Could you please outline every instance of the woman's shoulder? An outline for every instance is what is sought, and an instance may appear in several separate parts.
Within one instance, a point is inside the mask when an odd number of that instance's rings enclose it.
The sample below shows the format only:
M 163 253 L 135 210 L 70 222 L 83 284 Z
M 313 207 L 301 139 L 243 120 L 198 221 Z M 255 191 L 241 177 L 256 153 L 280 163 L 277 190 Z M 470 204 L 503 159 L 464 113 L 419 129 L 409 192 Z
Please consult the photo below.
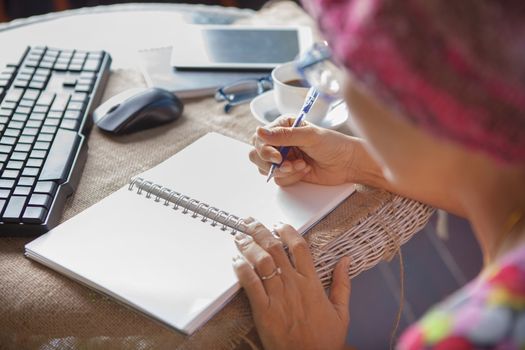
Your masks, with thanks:
M 510 349 L 525 348 L 525 244 L 502 256 L 499 262 L 489 267 L 477 278 L 429 311 L 422 319 L 408 329 L 401 337 L 398 345 L 398 349 L 457 349 L 490 348 L 501 345 Z

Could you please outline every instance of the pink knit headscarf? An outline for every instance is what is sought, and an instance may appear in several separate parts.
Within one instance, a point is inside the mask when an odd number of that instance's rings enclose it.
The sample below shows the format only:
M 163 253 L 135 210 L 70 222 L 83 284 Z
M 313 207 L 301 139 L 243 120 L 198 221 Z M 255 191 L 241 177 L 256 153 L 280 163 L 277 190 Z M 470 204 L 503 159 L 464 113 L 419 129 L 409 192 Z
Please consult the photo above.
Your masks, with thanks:
M 354 77 L 385 103 L 436 135 L 457 141 L 471 148 L 484 151 L 501 160 L 512 162 L 525 161 L 525 0 L 492 1 L 488 0 L 304 0 L 305 6 L 318 21 L 337 59 L 346 66 Z

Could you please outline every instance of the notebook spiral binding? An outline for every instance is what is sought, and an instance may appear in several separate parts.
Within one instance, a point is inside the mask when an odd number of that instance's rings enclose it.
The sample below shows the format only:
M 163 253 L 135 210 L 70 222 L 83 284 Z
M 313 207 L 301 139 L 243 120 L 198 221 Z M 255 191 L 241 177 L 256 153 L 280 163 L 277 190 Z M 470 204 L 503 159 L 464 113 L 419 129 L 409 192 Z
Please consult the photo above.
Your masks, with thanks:
M 155 202 L 159 202 L 164 201 L 163 205 L 168 206 L 173 205 L 174 210 L 181 208 L 183 214 L 191 213 L 191 218 L 197 218 L 200 216 L 202 222 L 211 221 L 211 226 L 216 226 L 220 224 L 220 228 L 223 232 L 229 229 L 232 235 L 239 231 L 245 233 L 246 231 L 246 225 L 243 220 L 237 216 L 210 205 L 168 188 L 150 181 L 138 177 L 131 179 L 128 188 L 129 191 L 133 191 L 135 188 L 138 195 L 145 193 L 145 198 L 151 199 L 153 195 Z

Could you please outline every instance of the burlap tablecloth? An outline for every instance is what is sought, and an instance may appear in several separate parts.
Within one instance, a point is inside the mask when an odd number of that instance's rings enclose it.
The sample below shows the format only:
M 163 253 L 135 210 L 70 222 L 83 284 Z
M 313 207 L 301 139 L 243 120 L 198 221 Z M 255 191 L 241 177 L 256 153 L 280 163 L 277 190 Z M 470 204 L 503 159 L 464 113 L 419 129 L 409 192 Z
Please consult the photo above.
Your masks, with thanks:
M 201 329 L 190 337 L 161 325 L 139 313 L 120 304 L 24 257 L 24 245 L 33 238 L 0 238 L 0 349 L 50 349 L 54 348 L 141 349 L 240 349 L 259 348 L 260 344 L 254 329 L 248 304 L 243 292 L 239 293 L 229 304 Z M 109 136 L 94 128 L 89 138 L 89 149 L 87 161 L 78 189 L 68 201 L 61 220 L 66 220 L 99 201 L 128 182 L 130 177 L 154 166 L 182 149 L 206 133 L 215 131 L 247 142 L 258 124 L 250 113 L 247 105 L 239 107 L 229 114 L 224 114 L 222 105 L 210 98 L 186 101 L 184 116 L 176 122 L 166 126 L 126 136 Z M 376 214 L 395 197 L 383 191 L 361 188 L 310 232 L 309 239 L 314 240 L 328 232 L 332 236 Z M 311 24 L 311 20 L 294 4 L 286 2 L 274 4 L 263 10 L 253 20 L 266 23 L 296 23 Z M 124 89 L 146 85 L 138 71 L 130 70 L 113 71 L 104 95 L 105 100 Z

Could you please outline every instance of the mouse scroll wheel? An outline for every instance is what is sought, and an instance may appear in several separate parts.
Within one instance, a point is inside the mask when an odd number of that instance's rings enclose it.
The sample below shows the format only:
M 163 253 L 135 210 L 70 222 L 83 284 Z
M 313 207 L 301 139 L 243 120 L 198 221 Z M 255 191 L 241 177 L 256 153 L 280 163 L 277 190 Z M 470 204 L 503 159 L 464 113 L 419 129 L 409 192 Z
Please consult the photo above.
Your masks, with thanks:
M 116 104 L 118 105 L 113 106 L 108 110 L 106 114 L 112 113 L 114 111 L 120 106 L 120 104 Z

